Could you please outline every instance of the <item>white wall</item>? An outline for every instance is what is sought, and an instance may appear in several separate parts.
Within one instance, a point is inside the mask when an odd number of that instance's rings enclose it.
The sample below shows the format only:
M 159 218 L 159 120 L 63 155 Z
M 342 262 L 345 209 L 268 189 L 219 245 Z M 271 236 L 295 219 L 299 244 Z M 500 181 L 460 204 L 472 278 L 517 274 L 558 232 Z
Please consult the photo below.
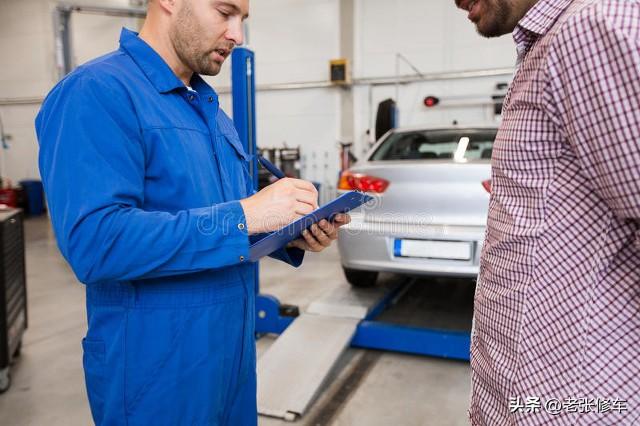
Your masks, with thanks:
M 254 0 L 251 4 L 249 27 L 249 46 L 256 54 L 256 82 L 258 86 L 298 82 L 320 82 L 328 80 L 329 60 L 339 56 L 340 27 L 338 19 L 340 0 Z M 339 136 L 340 120 L 339 89 L 310 89 L 285 91 L 258 91 L 256 96 L 257 132 L 257 142 L 260 147 L 295 147 L 300 146 L 303 154 L 302 165 L 304 177 L 334 187 L 339 166 L 336 147 Z M 225 87 L 230 85 L 230 64 L 226 64 L 219 76 L 207 80 L 215 87 Z M 221 97 L 221 106 L 231 114 L 231 98 L 227 95 Z
M 473 26 L 466 18 L 466 13 L 455 8 L 453 0 L 357 0 L 357 10 L 356 17 L 358 30 L 355 71 L 360 77 L 390 76 L 395 74 L 395 54 L 399 52 L 405 56 L 423 73 L 513 66 L 515 59 L 515 48 L 509 36 L 488 40 L 477 35 Z M 401 73 L 406 74 L 414 73 L 404 62 L 401 67 Z
M 53 57 L 48 55 L 47 44 L 42 42 L 51 30 L 51 23 L 45 19 L 47 8 L 45 2 L 34 0 L 2 0 L 0 6 L 0 98 L 7 98 L 39 96 L 47 90 L 53 71 Z M 16 179 L 27 177 L 38 177 L 37 170 L 35 140 L 33 133 L 33 121 L 39 105 L 20 105 L 12 107 L 0 106 L 0 115 L 7 133 L 11 134 L 12 139 L 9 143 L 12 148 L 7 151 L 0 148 L 0 174 Z
M 43 97 L 57 81 L 54 47 L 53 14 L 56 2 L 49 0 L 0 0 L 0 100 L 12 100 Z M 37 102 L 24 105 L 9 105 L 5 102 L 0 101 L 0 117 L 4 123 L 5 131 L 11 138 L 8 151 L 0 149 L 0 174 L 16 182 L 22 179 L 39 177 L 37 158 L 37 143 L 33 123 L 40 106 Z M 123 25 L 135 24 L 135 20 L 81 15 L 74 15 L 72 19 L 76 63 L 81 63 L 90 58 L 114 49 L 117 45 L 117 35 Z M 98 5 L 124 7 L 129 6 L 129 0 L 101 0 Z M 78 0 L 75 4 L 92 3 Z
M 513 67 L 516 58 L 515 49 L 511 36 L 506 36 L 495 39 L 484 39 L 476 33 L 474 27 L 466 18 L 466 13 L 455 8 L 453 0 L 356 0 L 356 45 L 354 63 L 354 74 L 360 78 L 370 78 L 395 76 L 398 70 L 400 75 L 415 75 L 415 71 L 402 59 L 397 70 L 396 54 L 400 53 L 423 74 Z M 397 100 L 399 111 L 399 126 L 408 126 L 450 124 L 455 120 L 462 124 L 492 122 L 494 118 L 491 105 L 477 105 L 478 98 L 488 101 L 497 82 L 510 82 L 510 76 L 449 80 L 413 83 L 400 85 L 396 96 L 396 86 L 376 86 L 371 89 L 372 102 L 369 101 L 369 87 L 358 86 L 354 92 L 355 117 L 354 136 L 359 154 L 365 150 L 366 130 L 375 118 L 377 104 L 388 97 Z M 439 107 L 428 108 L 423 105 L 423 98 L 430 95 L 437 96 L 443 101 Z
M 119 38 L 122 26 L 137 31 L 142 21 L 134 18 L 120 18 L 108 16 L 75 13 L 71 15 L 71 43 L 73 47 L 73 59 L 76 66 L 82 64 L 99 56 L 113 51 L 119 49 Z M 126 6 L 128 2 L 122 0 L 118 1 L 113 1 L 111 5 L 116 6 Z
M 515 61 L 515 49 L 510 36 L 489 40 L 480 37 L 465 17 L 465 13 L 456 9 L 452 0 L 355 0 L 355 17 L 351 28 L 339 28 L 340 0 L 272 0 L 252 2 L 250 24 L 250 45 L 256 52 L 257 85 L 298 82 L 326 81 L 328 77 L 328 60 L 340 57 L 340 37 L 353 37 L 355 50 L 352 66 L 353 79 L 396 76 L 396 53 L 404 54 L 422 73 L 443 72 L 512 67 Z M 343 137 L 356 143 L 356 153 L 360 154 L 368 147 L 366 131 L 375 118 L 377 103 L 389 97 L 396 98 L 396 86 L 376 86 L 371 89 L 373 103 L 369 102 L 369 86 L 357 85 L 352 88 L 354 115 L 353 135 L 340 135 L 340 117 L 345 112 L 340 110 L 340 88 L 280 91 L 259 91 L 257 95 L 258 145 L 265 147 L 288 145 L 302 147 L 304 178 L 321 181 L 325 186 L 334 186 L 339 165 L 337 141 Z M 400 126 L 451 123 L 454 119 L 461 123 L 479 123 L 494 120 L 492 108 L 489 104 L 458 107 L 444 107 L 446 98 L 471 96 L 488 100 L 497 82 L 509 82 L 509 77 L 500 77 L 408 84 L 399 87 Z M 435 95 L 443 99 L 443 106 L 431 109 L 423 107 L 422 100 L 426 95 Z M 225 87 L 230 77 L 224 72 L 211 82 Z M 400 63 L 400 75 L 413 74 L 412 69 L 404 63 Z M 223 107 L 231 108 L 229 96 L 223 100 Z
M 515 63 L 515 50 L 510 35 L 489 41 L 477 35 L 463 12 L 456 10 L 452 0 L 354 0 L 354 24 L 346 28 L 340 26 L 340 0 L 252 0 L 249 26 L 250 46 L 256 53 L 257 86 L 297 82 L 315 82 L 328 80 L 328 61 L 340 56 L 341 37 L 352 37 L 354 46 L 353 78 L 392 77 L 396 74 L 396 53 L 402 53 L 423 73 L 510 67 Z M 371 89 L 373 103 L 369 102 L 369 85 L 356 85 L 352 87 L 354 124 L 352 135 L 341 135 L 342 97 L 346 92 L 339 88 L 321 88 L 281 91 L 259 91 L 257 95 L 258 144 L 264 147 L 299 146 L 303 149 L 305 177 L 334 186 L 338 165 L 337 140 L 343 136 L 356 141 L 358 153 L 366 147 L 366 131 L 375 115 L 378 102 L 395 95 L 395 86 L 376 86 Z M 53 0 L 0 0 L 0 98 L 43 96 L 55 82 L 52 19 Z M 448 123 L 455 119 L 462 123 L 489 121 L 492 117 L 487 106 L 447 107 L 445 100 L 454 96 L 489 96 L 496 82 L 508 80 L 508 76 L 487 78 L 416 83 L 401 86 L 399 94 L 400 125 Z M 0 172 L 16 180 L 28 177 L 37 177 L 37 147 L 32 123 L 39 105 L 7 106 L 0 105 L 0 115 L 4 120 L 6 131 L 13 136 L 6 160 L 6 168 Z M 136 27 L 136 20 L 80 15 L 75 15 L 72 21 L 75 56 L 78 64 L 116 48 L 120 26 Z M 218 76 L 207 80 L 217 89 L 230 87 L 230 62 Z M 422 106 L 422 97 L 435 94 L 443 99 L 443 105 L 432 109 Z M 231 96 L 223 93 L 220 104 L 231 114 Z M 128 6 L 128 0 L 97 1 L 101 5 Z M 412 74 L 411 68 L 401 62 L 400 74 Z

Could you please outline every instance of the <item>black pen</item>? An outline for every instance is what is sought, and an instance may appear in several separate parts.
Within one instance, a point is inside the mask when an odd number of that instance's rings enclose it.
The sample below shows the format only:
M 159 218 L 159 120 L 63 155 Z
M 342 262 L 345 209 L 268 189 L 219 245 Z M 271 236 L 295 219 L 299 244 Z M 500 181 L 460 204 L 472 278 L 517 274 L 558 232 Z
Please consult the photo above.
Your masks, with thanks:
M 265 168 L 278 179 L 281 179 L 286 177 L 284 173 L 267 159 L 260 155 L 257 155 L 257 158 L 261 165 Z

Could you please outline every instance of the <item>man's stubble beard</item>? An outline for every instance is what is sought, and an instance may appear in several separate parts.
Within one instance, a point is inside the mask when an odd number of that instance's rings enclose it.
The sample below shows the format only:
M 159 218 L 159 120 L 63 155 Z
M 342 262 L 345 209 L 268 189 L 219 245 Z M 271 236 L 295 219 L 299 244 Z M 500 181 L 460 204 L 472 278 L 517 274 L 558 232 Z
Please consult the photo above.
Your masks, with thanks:
M 185 2 L 177 15 L 176 21 L 170 30 L 170 38 L 173 44 L 174 49 L 180 61 L 195 73 L 203 75 L 214 76 L 220 72 L 221 66 L 209 58 L 215 49 L 202 52 L 201 47 L 204 43 L 200 36 L 203 32 L 193 13 L 190 4 Z
M 512 32 L 517 22 L 512 22 L 513 6 L 509 0 L 482 0 L 489 4 L 489 11 L 485 13 L 484 19 L 481 19 L 476 25 L 477 32 L 481 35 L 488 38 L 498 37 Z M 486 24 L 482 25 L 484 20 Z

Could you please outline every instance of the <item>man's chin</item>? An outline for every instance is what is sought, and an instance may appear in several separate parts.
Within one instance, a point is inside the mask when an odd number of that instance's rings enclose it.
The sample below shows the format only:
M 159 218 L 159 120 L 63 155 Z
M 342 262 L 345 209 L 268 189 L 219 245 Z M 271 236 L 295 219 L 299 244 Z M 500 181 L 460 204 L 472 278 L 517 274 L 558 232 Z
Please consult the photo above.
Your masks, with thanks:
M 205 67 L 202 67 L 197 73 L 201 75 L 211 76 L 215 76 L 219 74 L 221 70 L 222 64 L 214 63 L 213 64 L 209 64 Z
M 502 28 L 499 24 L 495 23 L 486 24 L 480 21 L 476 25 L 476 29 L 479 34 L 484 37 L 489 38 L 499 37 L 506 34 L 511 33 L 513 29 Z

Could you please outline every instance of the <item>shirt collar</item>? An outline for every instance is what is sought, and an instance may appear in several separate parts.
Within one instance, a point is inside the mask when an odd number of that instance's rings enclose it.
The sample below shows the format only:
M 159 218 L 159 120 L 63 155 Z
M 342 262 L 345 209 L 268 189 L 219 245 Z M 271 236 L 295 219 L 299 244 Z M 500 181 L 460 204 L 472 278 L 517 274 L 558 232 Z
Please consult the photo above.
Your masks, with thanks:
M 569 7 L 573 0 L 539 0 L 525 15 L 519 22 L 513 32 L 513 37 L 518 47 L 519 51 L 528 49 L 532 44 L 535 39 L 546 34 L 552 27 L 565 10 Z
M 212 95 L 217 99 L 217 94 L 215 90 L 198 74 L 194 73 L 191 80 L 191 87 L 197 92 L 201 94 Z
M 168 65 L 156 51 L 138 36 L 136 32 L 123 28 L 120 37 L 120 45 L 123 50 L 132 57 L 134 61 L 142 70 L 151 82 L 160 93 L 166 93 L 178 88 L 184 88 L 185 86 L 181 80 L 177 77 Z

